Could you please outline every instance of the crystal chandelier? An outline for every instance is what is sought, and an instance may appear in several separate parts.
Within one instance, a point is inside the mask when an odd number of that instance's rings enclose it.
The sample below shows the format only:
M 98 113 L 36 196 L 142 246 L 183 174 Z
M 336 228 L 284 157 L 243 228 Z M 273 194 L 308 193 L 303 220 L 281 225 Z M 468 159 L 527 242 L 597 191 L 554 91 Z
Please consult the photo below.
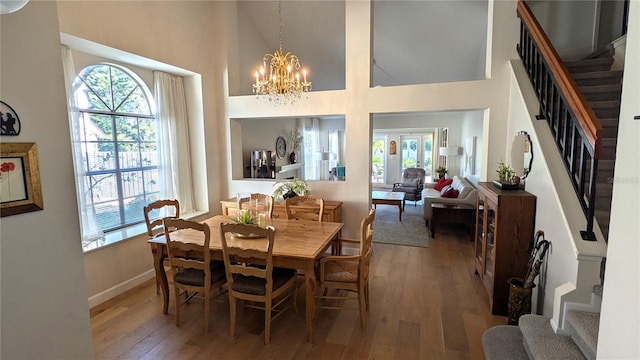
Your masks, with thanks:
M 307 81 L 307 69 L 302 69 L 302 80 L 299 73 L 301 66 L 298 57 L 290 52 L 284 53 L 282 49 L 282 17 L 281 0 L 278 5 L 279 19 L 279 49 L 272 54 L 268 53 L 263 58 L 263 63 L 259 70 L 255 72 L 255 82 L 252 87 L 258 98 L 261 94 L 265 99 L 278 104 L 294 103 L 297 99 L 301 98 L 302 93 L 308 93 L 311 89 L 311 82 Z M 269 74 L 267 75 L 266 71 L 267 63 L 269 66 Z

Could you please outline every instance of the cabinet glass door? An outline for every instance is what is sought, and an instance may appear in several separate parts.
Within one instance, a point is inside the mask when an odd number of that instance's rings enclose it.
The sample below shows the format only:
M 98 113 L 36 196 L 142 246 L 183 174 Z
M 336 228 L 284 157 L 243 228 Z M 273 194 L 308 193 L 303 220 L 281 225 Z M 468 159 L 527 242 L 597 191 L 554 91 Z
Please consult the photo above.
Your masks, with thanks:
M 484 211 L 484 200 L 479 197 L 478 200 L 478 207 L 476 212 L 477 216 L 476 226 L 475 257 L 478 264 L 483 264 L 483 253 L 484 233 L 483 229 L 485 216 Z
M 486 226 L 486 235 L 485 239 L 486 243 L 484 273 L 486 277 L 493 278 L 494 260 L 495 256 L 494 251 L 495 225 L 495 211 L 489 203 L 485 203 L 485 207 L 486 211 L 485 213 L 487 225 Z

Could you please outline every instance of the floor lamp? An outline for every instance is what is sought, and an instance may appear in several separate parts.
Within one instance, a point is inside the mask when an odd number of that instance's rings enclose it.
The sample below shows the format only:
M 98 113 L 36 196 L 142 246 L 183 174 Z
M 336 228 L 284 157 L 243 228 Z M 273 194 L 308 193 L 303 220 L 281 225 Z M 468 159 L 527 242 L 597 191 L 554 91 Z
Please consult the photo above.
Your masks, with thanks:
M 439 150 L 439 155 L 441 156 L 445 156 L 446 160 L 446 167 L 448 168 L 452 167 L 450 165 L 449 157 L 452 156 L 456 156 L 461 155 L 462 148 L 457 146 L 447 146 L 445 147 L 440 147 Z

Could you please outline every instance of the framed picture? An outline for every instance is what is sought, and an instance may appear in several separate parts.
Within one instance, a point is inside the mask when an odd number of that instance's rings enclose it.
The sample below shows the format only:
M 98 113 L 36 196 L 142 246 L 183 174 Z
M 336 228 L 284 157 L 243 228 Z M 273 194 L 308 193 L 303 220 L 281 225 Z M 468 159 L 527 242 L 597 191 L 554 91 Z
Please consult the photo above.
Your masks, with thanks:
M 43 209 L 42 195 L 38 163 L 37 154 L 37 147 L 35 143 L 0 143 L 0 217 L 9 216 Z

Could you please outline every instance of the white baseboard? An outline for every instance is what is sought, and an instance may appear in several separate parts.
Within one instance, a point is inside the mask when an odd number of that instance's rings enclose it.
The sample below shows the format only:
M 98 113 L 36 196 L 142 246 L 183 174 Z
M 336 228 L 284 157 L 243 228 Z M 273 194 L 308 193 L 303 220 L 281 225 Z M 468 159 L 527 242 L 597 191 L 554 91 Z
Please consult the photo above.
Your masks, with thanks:
M 93 296 L 89 297 L 88 301 L 89 305 L 89 308 L 91 308 L 115 297 L 155 277 L 155 270 L 151 269 L 137 276 L 99 293 Z

